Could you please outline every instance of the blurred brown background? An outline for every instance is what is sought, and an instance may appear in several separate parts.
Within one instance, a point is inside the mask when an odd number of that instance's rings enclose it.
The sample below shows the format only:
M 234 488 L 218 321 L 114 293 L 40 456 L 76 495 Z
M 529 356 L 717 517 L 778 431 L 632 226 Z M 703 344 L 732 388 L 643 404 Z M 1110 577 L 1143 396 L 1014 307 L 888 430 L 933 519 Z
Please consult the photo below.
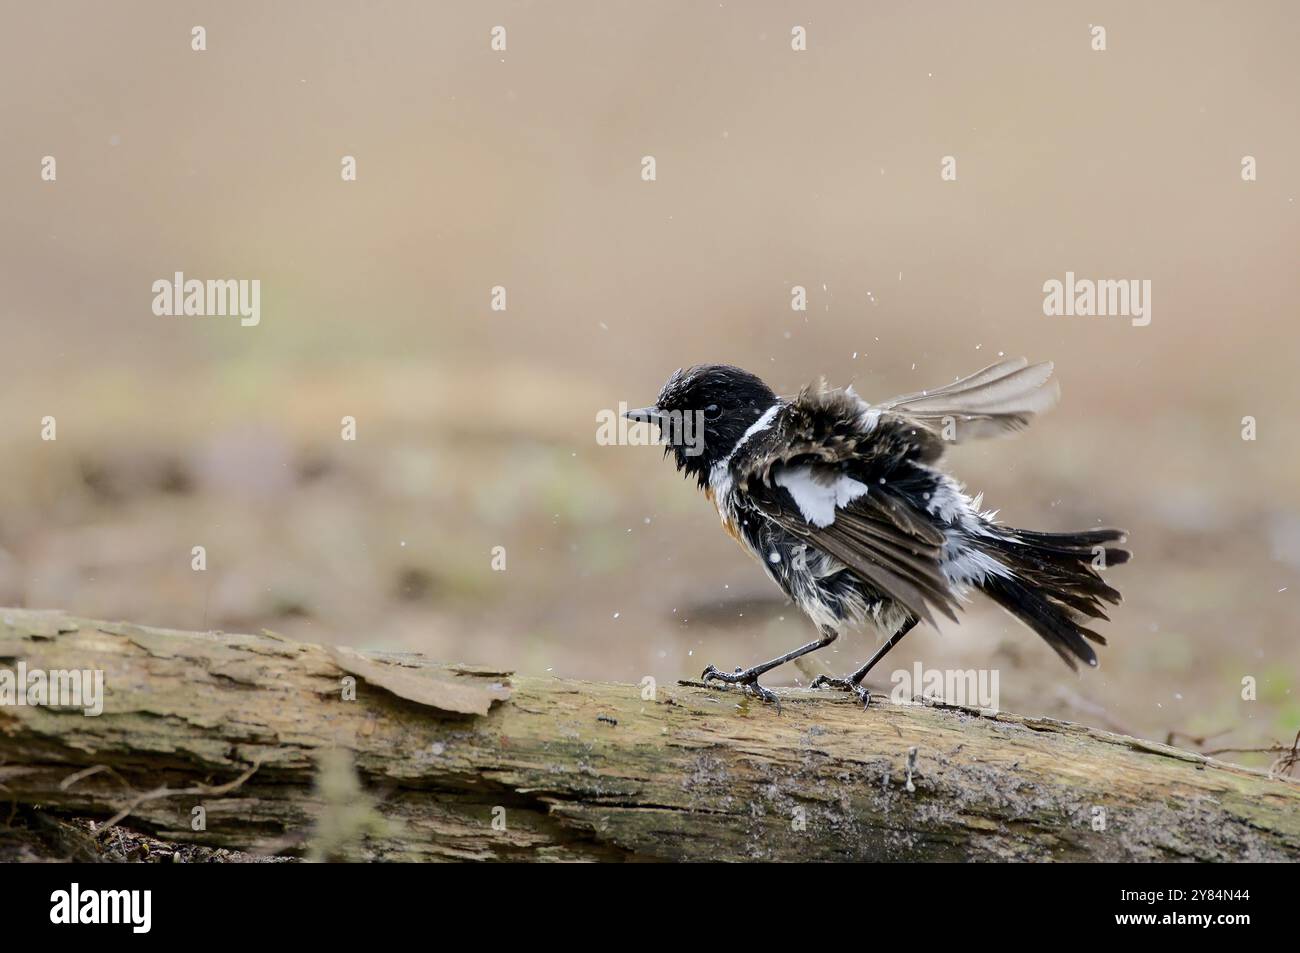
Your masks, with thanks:
M 668 371 L 700 360 L 740 363 L 789 393 L 818 374 L 877 398 L 948 381 L 1005 355 L 1056 360 L 1063 405 L 1017 439 L 958 448 L 951 467 L 1011 524 L 1058 531 L 1105 523 L 1128 527 L 1136 561 L 1110 576 L 1124 591 L 1099 671 L 1072 676 L 1038 638 L 983 602 L 959 626 L 914 633 L 890 657 L 894 668 L 998 666 L 1004 708 L 1064 716 L 1160 738 L 1170 730 L 1216 735 L 1209 747 L 1287 741 L 1300 725 L 1298 434 L 1297 11 L 1292 3 L 275 3 L 5 3 L 0 41 L 0 320 L 4 360 L 0 431 L 0 602 L 185 628 L 249 629 L 595 679 L 672 679 L 761 660 L 806 640 L 811 628 L 718 528 L 711 507 L 651 448 L 596 445 L 596 411 L 651 400 Z M 188 277 L 261 279 L 262 321 L 153 315 L 151 282 L 180 270 Z M 1153 321 L 1042 315 L 1043 283 L 1070 270 L 1082 277 L 1151 279 Z M 863 632 L 772 684 L 858 664 L 876 638 Z M 508 312 L 489 310 L 489 288 L 507 286 Z M 807 313 L 790 310 L 793 284 L 809 288 Z M 42 156 L 57 158 L 58 182 L 40 181 Z M 340 181 L 342 156 L 357 157 L 358 181 Z M 957 157 L 958 181 L 940 181 L 942 156 Z M 1241 181 L 1242 156 L 1257 157 L 1259 181 Z M 191 571 L 191 546 L 207 547 L 208 571 Z M 344 414 L 358 418 L 358 441 L 339 439 Z M 488 47 L 495 24 L 508 28 L 508 51 Z M 1241 701 L 1242 677 L 1258 679 L 1259 701 Z M 490 570 L 491 547 L 506 546 L 507 571 Z M 807 52 L 790 50 L 793 25 L 807 28 Z M 1107 51 L 1091 50 L 1092 24 L 1107 28 Z M 207 51 L 190 50 L 192 26 L 207 28 Z M 657 182 L 640 180 L 645 154 L 657 157 Z M 1258 441 L 1241 440 L 1244 415 L 1258 418 Z M 58 441 L 39 439 L 45 415 L 57 418 Z

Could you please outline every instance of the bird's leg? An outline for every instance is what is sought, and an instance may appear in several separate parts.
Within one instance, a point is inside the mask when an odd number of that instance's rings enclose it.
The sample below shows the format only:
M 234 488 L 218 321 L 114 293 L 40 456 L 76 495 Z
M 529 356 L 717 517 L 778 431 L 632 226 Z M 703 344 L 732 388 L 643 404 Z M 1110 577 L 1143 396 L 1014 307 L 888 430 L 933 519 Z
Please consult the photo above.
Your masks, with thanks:
M 739 684 L 763 700 L 775 703 L 780 708 L 779 698 L 773 693 L 757 683 L 758 677 L 770 670 L 830 644 L 837 638 L 838 631 L 829 626 L 822 626 L 820 630 L 820 639 L 808 643 L 781 656 L 747 669 L 736 668 L 735 673 L 723 673 L 710 663 L 701 675 L 702 681 L 716 680 L 730 684 Z
M 809 686 L 814 689 L 825 686 L 855 693 L 865 708 L 869 703 L 871 693 L 860 684 L 867 674 L 919 621 L 914 617 L 909 618 L 864 665 L 850 675 L 842 678 L 835 678 L 824 675 L 817 676 Z

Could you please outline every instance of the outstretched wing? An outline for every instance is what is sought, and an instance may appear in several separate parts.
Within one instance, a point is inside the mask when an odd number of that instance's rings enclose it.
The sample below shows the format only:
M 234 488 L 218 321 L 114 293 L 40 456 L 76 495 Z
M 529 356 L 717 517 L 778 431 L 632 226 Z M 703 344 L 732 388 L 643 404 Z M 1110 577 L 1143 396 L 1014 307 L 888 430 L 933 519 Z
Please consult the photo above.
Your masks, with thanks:
M 1053 365 L 1050 361 L 1030 365 L 1024 357 L 998 362 L 941 388 L 903 395 L 870 406 L 872 412 L 879 412 L 881 416 L 893 414 L 904 416 L 935 432 L 943 432 L 947 417 L 956 423 L 951 433 L 944 435 L 949 442 L 959 442 L 967 438 L 993 436 L 1021 429 L 1035 416 L 1050 409 L 1059 397 L 1059 386 L 1051 378 Z
M 903 605 L 919 619 L 934 622 L 931 607 L 955 620 L 956 599 L 940 566 L 946 538 L 941 527 L 925 509 L 926 494 L 934 487 L 935 476 L 907 463 L 935 459 L 943 449 L 939 436 L 894 417 L 866 424 L 860 401 L 850 393 L 820 387 L 807 389 L 783 408 L 771 430 L 740 460 L 732 462 L 732 476 L 746 503 L 787 531 L 838 560 L 870 587 Z

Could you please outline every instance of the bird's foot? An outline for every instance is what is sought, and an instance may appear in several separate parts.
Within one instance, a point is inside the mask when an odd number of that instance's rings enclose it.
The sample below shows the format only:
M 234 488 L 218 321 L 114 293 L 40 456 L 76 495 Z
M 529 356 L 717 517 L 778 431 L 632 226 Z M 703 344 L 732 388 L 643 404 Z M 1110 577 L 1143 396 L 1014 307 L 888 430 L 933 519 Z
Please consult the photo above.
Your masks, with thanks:
M 826 687 L 854 693 L 861 703 L 864 709 L 868 707 L 870 702 L 870 691 L 859 682 L 855 683 L 847 677 L 843 678 L 831 677 L 823 674 L 816 677 L 810 684 L 811 689 Z
M 773 703 L 779 712 L 781 708 L 781 704 L 777 694 L 758 684 L 758 674 L 753 670 L 744 670 L 737 668 L 734 673 L 725 673 L 718 670 L 714 665 L 710 664 L 702 673 L 701 680 L 706 683 L 713 679 L 729 684 L 737 684 L 763 701 Z

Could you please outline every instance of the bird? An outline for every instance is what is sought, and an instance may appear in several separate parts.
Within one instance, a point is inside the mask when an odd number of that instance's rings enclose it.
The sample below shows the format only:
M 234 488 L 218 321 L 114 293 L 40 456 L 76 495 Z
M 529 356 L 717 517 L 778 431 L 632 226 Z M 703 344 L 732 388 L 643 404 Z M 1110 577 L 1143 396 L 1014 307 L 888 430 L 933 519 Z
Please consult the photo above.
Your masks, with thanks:
M 1103 580 L 1100 570 L 1129 561 L 1126 532 L 1112 528 L 1046 533 L 1008 527 L 940 465 L 948 444 L 1019 431 L 1054 404 L 1059 395 L 1051 361 L 1002 360 L 944 386 L 869 403 L 849 387 L 837 390 L 820 378 L 792 397 L 780 397 L 755 374 L 728 364 L 701 364 L 672 372 L 653 405 L 624 412 L 628 420 L 654 424 L 682 476 L 695 481 L 716 509 L 723 527 L 815 625 L 816 639 L 760 664 L 723 671 L 710 663 L 700 680 L 734 685 L 780 708 L 779 698 L 758 679 L 779 666 L 831 645 L 844 629 L 872 621 L 885 641 L 865 663 L 839 678 L 820 674 L 809 686 L 853 693 L 865 708 L 871 700 L 863 679 L 918 623 L 936 624 L 937 615 L 958 622 L 958 613 L 978 591 L 1036 632 L 1072 670 L 1099 664 L 1093 645 L 1106 645 L 1106 638 L 1084 624 L 1108 619 L 1103 605 L 1119 605 L 1122 594 Z

